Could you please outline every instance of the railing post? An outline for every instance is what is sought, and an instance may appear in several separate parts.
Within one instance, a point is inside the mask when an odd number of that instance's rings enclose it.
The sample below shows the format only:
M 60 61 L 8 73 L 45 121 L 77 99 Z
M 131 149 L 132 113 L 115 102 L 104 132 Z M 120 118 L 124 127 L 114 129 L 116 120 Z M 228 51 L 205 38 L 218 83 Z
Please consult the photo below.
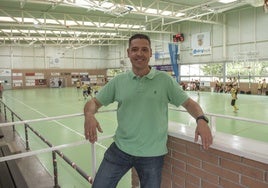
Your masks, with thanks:
M 210 120 L 211 124 L 210 122 L 210 127 L 213 139 L 215 137 L 216 131 L 216 116 L 210 116 Z
M 96 168 L 96 145 L 95 144 L 91 144 L 91 162 L 92 172 L 91 173 L 92 175 L 91 176 L 93 180 L 95 178 Z
M 28 125 L 26 124 L 24 124 L 25 134 L 26 150 L 28 150 L 26 151 L 30 150 L 29 146 L 28 133 L 28 128 L 27 130 Z
M 12 122 L 16 121 L 14 119 L 14 113 L 12 111 L 11 116 Z M 15 129 L 15 125 L 12 125 L 13 131 L 14 133 Z
M 6 107 L 6 105 L 4 105 L 4 106 L 4 116 L 6 122 L 7 120 Z
M 54 188 L 59 188 L 60 187 L 58 183 L 58 176 L 57 163 L 56 152 L 54 151 L 52 151 L 53 166 L 54 176 Z

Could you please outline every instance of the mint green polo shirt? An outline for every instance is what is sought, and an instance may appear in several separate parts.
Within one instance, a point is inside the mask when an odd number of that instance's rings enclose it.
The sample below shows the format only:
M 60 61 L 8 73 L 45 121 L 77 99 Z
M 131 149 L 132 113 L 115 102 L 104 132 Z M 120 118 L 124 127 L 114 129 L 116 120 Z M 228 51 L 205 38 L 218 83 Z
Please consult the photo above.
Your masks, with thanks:
M 152 68 L 148 74 L 142 77 L 138 77 L 131 71 L 118 75 L 106 84 L 99 92 L 96 96 L 96 98 L 101 104 L 105 106 L 116 101 L 118 102 L 117 116 L 118 126 L 115 133 L 114 140 L 117 146 L 123 151 L 131 155 L 144 157 L 165 155 L 167 152 L 167 148 L 166 144 L 167 140 L 168 124 L 168 103 L 172 104 L 178 107 L 188 99 L 188 95 L 184 92 L 179 84 L 169 75 L 165 72 L 159 71 Z

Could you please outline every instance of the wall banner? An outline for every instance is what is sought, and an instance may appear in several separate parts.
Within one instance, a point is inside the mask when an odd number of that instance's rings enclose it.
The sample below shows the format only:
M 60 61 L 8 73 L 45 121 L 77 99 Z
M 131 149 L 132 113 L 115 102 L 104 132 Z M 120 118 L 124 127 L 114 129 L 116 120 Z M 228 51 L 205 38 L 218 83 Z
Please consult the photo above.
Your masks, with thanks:
M 171 64 L 173 68 L 174 73 L 175 73 L 176 80 L 178 83 L 178 78 L 179 74 L 178 65 L 177 59 L 178 61 L 178 44 L 173 43 L 169 43 L 168 48 L 169 46 L 169 51 L 171 62 Z
M 194 56 L 199 55 L 207 55 L 211 54 L 211 50 L 210 37 L 210 32 L 204 32 L 202 33 L 192 34 L 191 43 L 192 49 L 192 53 Z

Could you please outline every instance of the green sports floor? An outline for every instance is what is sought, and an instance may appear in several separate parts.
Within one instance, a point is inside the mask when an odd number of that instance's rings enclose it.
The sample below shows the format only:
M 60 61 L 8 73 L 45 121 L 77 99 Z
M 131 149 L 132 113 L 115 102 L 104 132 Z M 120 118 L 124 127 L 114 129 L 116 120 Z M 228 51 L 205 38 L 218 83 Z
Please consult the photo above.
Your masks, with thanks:
M 75 88 L 48 88 L 44 89 L 7 90 L 6 90 L 2 99 L 7 105 L 10 108 L 24 120 L 36 119 L 41 118 L 72 114 L 82 113 L 85 101 L 82 96 L 82 91 Z M 231 100 L 230 94 L 220 93 L 202 92 L 198 96 L 196 92 L 189 92 L 189 96 L 198 102 L 206 113 L 218 114 L 259 120 L 268 122 L 268 96 L 264 96 L 239 94 L 237 102 L 239 109 L 235 114 L 230 104 Z M 84 140 L 83 129 L 83 116 L 74 117 L 50 121 L 45 121 L 29 124 L 45 138 L 55 146 L 65 144 L 67 144 Z M 264 125 L 229 119 L 217 118 L 216 130 L 222 132 L 249 138 L 265 142 L 268 142 L 268 126 Z M 84 179 L 74 170 L 62 160 L 58 156 L 58 171 L 59 185 L 63 188 L 79 188 L 90 187 L 89 183 Z M 91 176 L 91 149 L 90 144 L 85 144 L 79 146 L 62 149 L 61 151 L 87 173 Z M 106 112 L 104 113 L 98 113 L 97 117 L 101 125 L 104 132 L 100 136 L 111 135 L 114 133 L 117 124 L 116 119 L 115 112 Z M 187 113 L 176 111 L 170 111 L 169 116 L 170 121 L 182 123 L 191 126 L 195 126 L 195 121 Z M 36 136 L 29 131 L 29 140 L 31 150 L 36 150 L 49 147 Z M 97 166 L 98 166 L 106 149 L 112 141 L 112 139 L 108 139 L 99 142 L 96 147 L 97 155 Z M 51 153 L 43 153 L 37 155 L 45 168 L 53 175 L 53 171 Z M 118 188 L 124 188 L 131 187 L 130 172 L 119 183 Z M 17 124 L 16 129 L 20 134 L 22 139 L 25 140 L 24 131 L 24 127 Z M 116 109 L 116 103 L 115 103 L 101 109 L 102 110 Z M 8 117 L 10 121 L 10 115 Z

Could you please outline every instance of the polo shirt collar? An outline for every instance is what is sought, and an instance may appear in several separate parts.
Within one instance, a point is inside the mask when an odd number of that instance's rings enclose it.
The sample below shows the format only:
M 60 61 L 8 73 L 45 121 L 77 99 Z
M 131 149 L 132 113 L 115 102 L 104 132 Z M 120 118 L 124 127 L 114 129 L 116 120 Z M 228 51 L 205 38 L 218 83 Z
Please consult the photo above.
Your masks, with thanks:
M 153 78 L 156 74 L 156 70 L 153 68 L 151 68 L 149 73 L 148 74 L 143 77 L 145 77 L 149 79 L 153 79 Z M 130 73 L 128 74 L 132 77 L 131 78 L 135 79 L 133 78 L 138 78 L 138 76 L 134 74 L 133 70 L 132 70 L 128 72 Z

